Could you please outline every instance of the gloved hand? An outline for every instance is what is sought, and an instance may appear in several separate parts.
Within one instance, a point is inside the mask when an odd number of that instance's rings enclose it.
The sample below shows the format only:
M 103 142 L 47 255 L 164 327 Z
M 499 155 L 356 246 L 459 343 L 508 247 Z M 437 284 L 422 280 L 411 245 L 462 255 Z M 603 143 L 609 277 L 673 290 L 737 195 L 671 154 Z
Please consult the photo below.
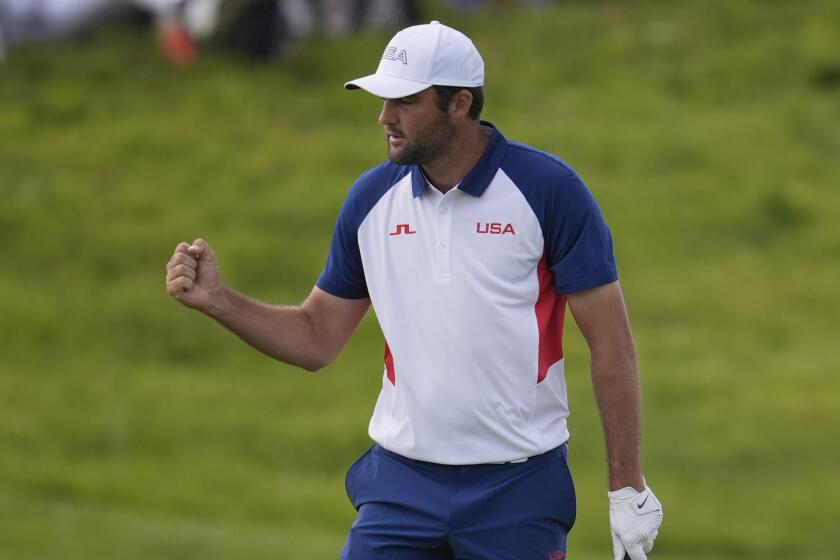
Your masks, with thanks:
M 610 504 L 610 520 L 615 560 L 625 560 L 625 554 L 632 560 L 647 560 L 647 555 L 653 547 L 654 542 L 663 519 L 663 510 L 660 503 L 650 488 L 646 486 L 644 492 L 639 492 L 630 486 L 608 493 Z

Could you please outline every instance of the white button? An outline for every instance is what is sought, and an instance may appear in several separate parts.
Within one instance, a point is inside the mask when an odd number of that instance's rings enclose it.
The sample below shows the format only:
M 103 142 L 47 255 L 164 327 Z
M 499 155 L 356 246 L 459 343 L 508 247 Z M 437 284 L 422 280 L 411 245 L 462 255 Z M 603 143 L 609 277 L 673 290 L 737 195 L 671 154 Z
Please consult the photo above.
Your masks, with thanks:
M 441 23 L 437 20 L 434 20 L 430 22 L 432 25 L 436 25 Z
M 441 241 L 440 243 L 440 247 L 443 248 L 447 247 L 447 241 Z
M 446 207 L 441 207 L 440 209 L 440 213 L 442 214 L 446 214 L 448 212 L 448 208 Z

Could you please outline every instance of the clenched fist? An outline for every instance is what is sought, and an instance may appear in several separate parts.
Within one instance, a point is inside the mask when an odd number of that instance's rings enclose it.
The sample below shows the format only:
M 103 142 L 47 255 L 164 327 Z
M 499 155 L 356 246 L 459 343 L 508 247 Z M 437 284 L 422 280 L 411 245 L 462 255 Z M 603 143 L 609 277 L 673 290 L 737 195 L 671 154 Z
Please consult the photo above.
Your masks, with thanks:
M 196 239 L 191 245 L 185 242 L 179 243 L 166 266 L 166 285 L 168 293 L 184 305 L 209 314 L 224 290 L 220 278 L 218 265 L 215 254 L 206 242 L 202 239 Z

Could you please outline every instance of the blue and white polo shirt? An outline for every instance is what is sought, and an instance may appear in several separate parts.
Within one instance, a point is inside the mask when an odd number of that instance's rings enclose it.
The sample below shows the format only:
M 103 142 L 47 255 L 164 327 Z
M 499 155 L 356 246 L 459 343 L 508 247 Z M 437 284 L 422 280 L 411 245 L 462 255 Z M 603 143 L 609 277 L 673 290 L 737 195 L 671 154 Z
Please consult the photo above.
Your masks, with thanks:
M 383 384 L 369 427 L 370 436 L 384 448 L 410 458 L 444 464 L 461 465 L 515 460 L 543 453 L 565 442 L 569 436 L 566 419 L 569 414 L 563 364 L 562 335 L 567 295 L 617 280 L 611 235 L 595 200 L 578 175 L 557 157 L 506 139 L 496 128 L 480 161 L 457 187 L 444 194 L 429 185 L 419 166 L 402 166 L 387 161 L 363 174 L 351 188 L 339 214 L 326 267 L 316 284 L 324 291 L 342 298 L 370 298 L 385 338 Z

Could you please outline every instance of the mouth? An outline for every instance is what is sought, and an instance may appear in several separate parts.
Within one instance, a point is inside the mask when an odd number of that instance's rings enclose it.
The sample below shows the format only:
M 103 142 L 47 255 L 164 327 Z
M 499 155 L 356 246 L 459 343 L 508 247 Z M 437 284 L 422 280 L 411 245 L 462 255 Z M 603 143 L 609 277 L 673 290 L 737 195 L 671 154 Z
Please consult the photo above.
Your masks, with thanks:
M 389 133 L 388 132 L 387 137 L 388 142 L 392 147 L 396 147 L 405 143 L 405 138 L 402 136 Z

